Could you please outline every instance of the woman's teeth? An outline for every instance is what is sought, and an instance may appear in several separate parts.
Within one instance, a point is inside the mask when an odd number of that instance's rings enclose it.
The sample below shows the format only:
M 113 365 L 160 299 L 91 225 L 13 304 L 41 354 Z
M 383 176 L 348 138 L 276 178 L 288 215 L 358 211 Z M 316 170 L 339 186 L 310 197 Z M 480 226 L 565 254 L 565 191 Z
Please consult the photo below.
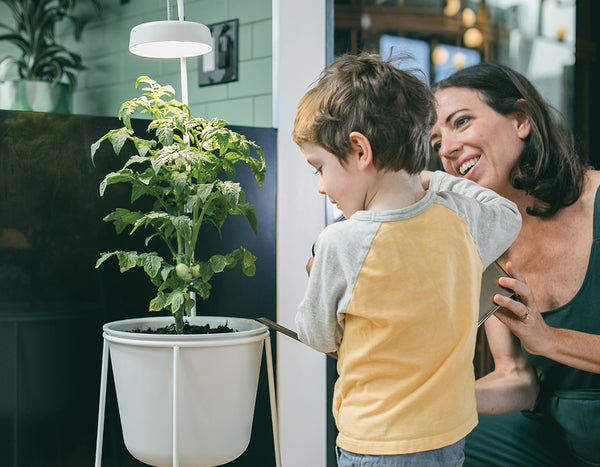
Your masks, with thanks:
M 474 158 L 467 161 L 460 166 L 459 171 L 460 175 L 464 176 L 468 171 L 471 167 L 472 167 L 478 162 L 479 158 Z

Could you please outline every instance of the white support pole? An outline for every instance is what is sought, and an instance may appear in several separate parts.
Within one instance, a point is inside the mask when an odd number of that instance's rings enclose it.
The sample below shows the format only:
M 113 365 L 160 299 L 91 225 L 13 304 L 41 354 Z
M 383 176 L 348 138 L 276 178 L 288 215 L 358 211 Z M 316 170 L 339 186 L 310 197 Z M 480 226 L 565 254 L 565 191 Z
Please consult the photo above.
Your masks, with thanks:
M 279 437 L 279 430 L 277 408 L 275 389 L 275 381 L 273 367 L 272 351 L 271 344 L 270 335 L 268 335 L 265 340 L 265 348 L 267 368 L 270 400 L 272 425 L 273 429 L 274 445 L 276 467 L 281 467 L 281 461 Z
M 180 60 L 181 98 L 181 102 L 187 106 L 189 105 L 188 82 L 187 63 L 185 57 L 181 57 Z M 184 9 L 183 0 L 178 0 L 178 18 L 180 21 L 184 21 Z M 190 311 L 190 316 L 194 317 L 197 315 L 196 310 L 196 305 L 194 304 Z M 195 292 L 191 292 L 191 297 L 195 302 L 196 296 Z M 189 139 L 187 135 L 184 135 L 184 142 L 189 143 Z
M 174 346 L 173 349 L 173 414 L 172 422 L 173 426 L 172 432 L 173 454 L 173 460 L 172 467 L 179 467 L 179 458 L 178 437 L 179 433 L 178 424 L 178 384 L 179 350 L 180 350 L 179 346 Z
M 103 351 L 101 369 L 101 379 L 100 386 L 99 405 L 98 418 L 97 433 L 96 448 L 95 467 L 100 467 L 101 465 L 103 442 L 104 423 L 105 417 L 106 395 L 107 379 L 109 355 L 109 343 L 104 339 L 103 344 Z
M 188 94 L 187 66 L 185 56 L 180 58 L 181 82 L 182 103 L 188 105 L 189 101 Z M 185 20 L 183 0 L 178 0 L 177 4 L 178 6 L 178 18 L 181 22 Z
M 187 70 L 187 65 L 185 56 L 180 58 L 181 81 L 181 85 L 182 101 L 185 105 L 189 105 L 188 87 Z

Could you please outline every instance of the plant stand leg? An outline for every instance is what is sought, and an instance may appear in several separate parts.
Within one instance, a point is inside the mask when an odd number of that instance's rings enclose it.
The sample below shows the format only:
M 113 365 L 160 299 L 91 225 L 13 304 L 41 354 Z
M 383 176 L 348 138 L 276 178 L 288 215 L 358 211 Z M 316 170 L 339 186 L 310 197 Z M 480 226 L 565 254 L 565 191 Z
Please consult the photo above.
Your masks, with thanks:
M 108 368 L 109 346 L 105 338 L 103 344 L 103 349 L 101 373 L 100 393 L 99 400 L 98 422 L 97 433 L 96 448 L 95 467 L 101 467 L 102 450 L 106 400 L 106 392 Z
M 15 357 L 14 376 L 13 381 L 14 385 L 13 387 L 15 395 L 13 409 L 13 421 L 12 425 L 13 437 L 13 445 L 12 449 L 13 453 L 13 466 L 16 467 L 19 465 L 19 456 L 20 452 L 19 447 L 19 418 L 20 400 L 19 402 L 21 392 L 19 383 L 22 379 L 20 377 L 20 371 L 21 365 L 19 353 L 19 349 L 21 348 L 19 340 L 19 323 L 15 322 L 13 327 L 14 331 L 15 352 L 14 353 Z
M 270 335 L 268 335 L 265 340 L 265 351 L 266 355 L 268 379 L 271 411 L 272 424 L 273 428 L 274 446 L 276 466 L 279 467 L 281 466 L 278 420 L 274 377 L 272 353 Z
M 178 380 L 179 352 L 180 348 L 177 345 L 173 347 L 173 404 L 172 408 L 173 414 L 172 425 L 173 423 L 172 438 L 173 459 L 172 466 L 175 467 L 179 467 L 178 437 Z

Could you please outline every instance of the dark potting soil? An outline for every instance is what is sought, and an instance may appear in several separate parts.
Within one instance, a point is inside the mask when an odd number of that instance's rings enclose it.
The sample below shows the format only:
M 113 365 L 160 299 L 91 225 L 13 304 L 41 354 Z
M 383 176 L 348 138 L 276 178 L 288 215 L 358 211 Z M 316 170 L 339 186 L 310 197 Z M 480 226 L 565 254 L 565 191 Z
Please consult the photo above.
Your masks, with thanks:
M 223 325 L 219 325 L 216 327 L 212 327 L 208 324 L 202 325 L 190 325 L 189 322 L 184 322 L 184 325 L 182 333 L 177 333 L 175 329 L 175 323 L 160 328 L 152 329 L 152 328 L 131 330 L 131 332 L 149 334 L 206 334 L 229 333 L 238 332 L 228 326 L 227 322 Z

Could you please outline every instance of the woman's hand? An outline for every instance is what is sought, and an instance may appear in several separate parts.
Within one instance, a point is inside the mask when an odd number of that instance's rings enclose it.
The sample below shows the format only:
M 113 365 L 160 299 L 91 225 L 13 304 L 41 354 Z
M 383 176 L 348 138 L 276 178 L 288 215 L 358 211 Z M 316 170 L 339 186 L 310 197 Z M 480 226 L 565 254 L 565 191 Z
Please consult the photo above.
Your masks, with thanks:
M 513 278 L 499 278 L 498 283 L 502 286 L 513 290 L 516 295 L 516 300 L 497 295 L 494 296 L 494 302 L 501 306 L 495 315 L 520 341 L 523 347 L 531 354 L 540 355 L 563 364 L 582 370 L 600 374 L 600 335 L 587 333 L 568 329 L 550 327 L 544 321 L 534 299 L 532 291 L 516 269 L 511 263 L 507 263 L 507 271 Z
M 431 171 L 423 170 L 420 174 L 421 186 L 422 184 L 423 189 L 428 190 L 429 188 L 430 180 L 433 174 L 433 172 Z
M 308 275 L 310 276 L 311 268 L 312 270 L 312 265 L 314 260 L 314 256 L 311 256 L 308 261 L 306 265 L 306 270 Z
M 498 280 L 498 284 L 515 292 L 515 298 L 511 299 L 498 294 L 494 296 L 494 302 L 502 307 L 494 315 L 511 330 L 514 335 L 518 337 L 522 345 L 529 353 L 539 355 L 547 355 L 550 350 L 552 338 L 552 329 L 545 322 L 536 303 L 532 292 L 530 288 L 512 263 L 508 262 L 505 267 L 510 277 L 503 277 Z

